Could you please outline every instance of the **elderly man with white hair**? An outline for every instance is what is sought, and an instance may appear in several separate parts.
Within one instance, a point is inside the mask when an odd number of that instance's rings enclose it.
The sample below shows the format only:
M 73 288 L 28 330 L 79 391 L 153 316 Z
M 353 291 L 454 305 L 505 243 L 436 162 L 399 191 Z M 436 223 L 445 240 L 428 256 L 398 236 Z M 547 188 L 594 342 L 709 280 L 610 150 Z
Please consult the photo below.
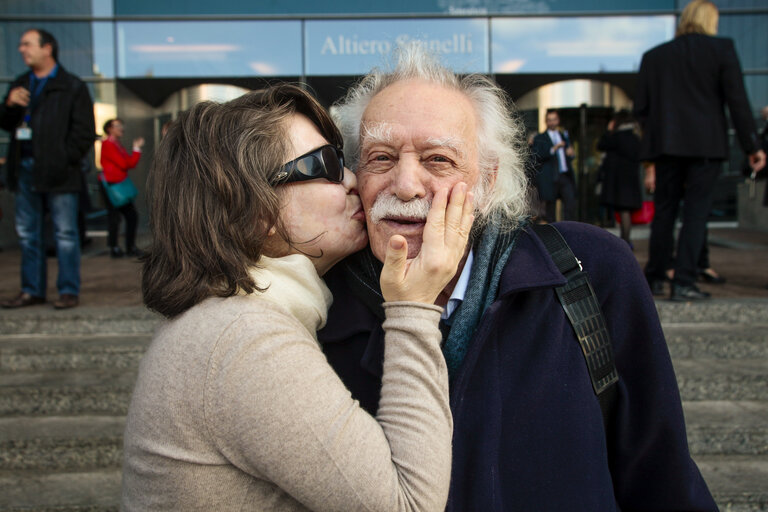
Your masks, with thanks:
M 455 427 L 449 511 L 557 510 L 604 511 L 629 510 L 718 510 L 689 452 L 679 392 L 654 303 L 637 262 L 623 241 L 596 227 L 570 222 L 554 224 L 574 254 L 572 271 L 562 271 L 563 252 L 552 253 L 528 221 L 524 134 L 503 91 L 485 76 L 456 76 L 417 44 L 400 49 L 393 72 L 373 71 L 349 91 L 336 110 L 348 158 L 356 171 L 371 247 L 349 258 L 325 276 L 335 298 L 326 327 L 318 334 L 326 355 L 356 399 L 374 415 L 378 408 L 383 352 L 382 312 L 378 278 L 389 237 L 396 233 L 407 237 L 410 259 L 419 253 L 427 208 L 436 191 L 462 180 L 474 189 L 477 209 L 472 236 L 456 275 L 435 303 L 443 307 L 443 349 L 450 376 L 451 405 Z M 585 339 L 600 331 L 608 363 L 603 365 L 584 353 L 568 315 L 588 331 Z M 590 301 L 604 314 L 606 329 L 589 331 L 593 317 L 570 307 Z M 573 278 L 584 279 L 588 273 L 596 298 L 586 285 L 570 290 Z M 597 395 L 596 382 L 608 382 L 611 393 Z

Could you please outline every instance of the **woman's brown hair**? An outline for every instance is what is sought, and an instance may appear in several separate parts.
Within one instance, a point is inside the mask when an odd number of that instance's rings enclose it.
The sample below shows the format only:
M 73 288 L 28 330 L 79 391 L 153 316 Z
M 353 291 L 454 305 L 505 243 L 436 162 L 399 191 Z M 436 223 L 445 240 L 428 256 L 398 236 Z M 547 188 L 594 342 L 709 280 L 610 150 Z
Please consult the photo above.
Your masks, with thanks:
M 296 86 L 285 84 L 249 93 L 227 103 L 203 102 L 182 113 L 171 125 L 156 151 L 147 183 L 147 194 L 153 243 L 143 260 L 142 289 L 145 306 L 169 318 L 177 316 L 208 297 L 229 297 L 241 292 L 250 293 L 260 289 L 248 273 L 261 257 L 269 229 L 274 226 L 279 236 L 290 243 L 289 237 L 279 219 L 280 195 L 270 183 L 290 152 L 290 144 L 286 131 L 288 118 L 296 112 L 307 116 L 330 143 L 342 147 L 341 135 L 326 111 L 309 93 Z

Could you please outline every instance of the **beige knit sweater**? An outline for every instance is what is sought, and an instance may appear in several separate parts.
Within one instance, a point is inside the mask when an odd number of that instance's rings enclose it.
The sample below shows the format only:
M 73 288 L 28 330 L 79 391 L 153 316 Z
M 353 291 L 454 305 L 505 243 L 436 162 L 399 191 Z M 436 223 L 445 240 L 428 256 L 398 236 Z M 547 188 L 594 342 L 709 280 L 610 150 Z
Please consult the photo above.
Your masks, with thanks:
M 440 348 L 439 307 L 405 302 L 384 304 L 386 340 L 382 397 L 376 419 L 363 411 L 328 364 L 315 339 L 315 331 L 324 325 L 332 296 L 307 257 L 294 255 L 283 258 L 262 260 L 263 269 L 253 271 L 258 285 L 269 285 L 268 292 L 225 298 L 210 298 L 159 328 L 141 364 L 128 415 L 125 436 L 122 507 L 126 511 L 334 510 L 357 511 L 444 510 L 450 475 L 452 421 L 449 408 L 447 372 Z

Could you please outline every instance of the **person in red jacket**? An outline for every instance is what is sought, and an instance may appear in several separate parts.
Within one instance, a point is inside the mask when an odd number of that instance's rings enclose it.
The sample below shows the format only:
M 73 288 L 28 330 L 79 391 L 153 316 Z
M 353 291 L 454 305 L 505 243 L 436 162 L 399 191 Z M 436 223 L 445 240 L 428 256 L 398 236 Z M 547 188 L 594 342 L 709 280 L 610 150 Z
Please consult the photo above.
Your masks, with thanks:
M 117 118 L 106 121 L 104 127 L 105 138 L 102 142 L 100 161 L 106 183 L 118 183 L 128 178 L 128 171 L 136 166 L 141 156 L 141 149 L 145 142 L 142 136 L 133 140 L 132 153 L 130 153 L 121 145 L 120 141 L 124 132 L 124 124 L 121 119 Z M 110 248 L 110 257 L 119 258 L 125 255 L 136 257 L 140 256 L 144 253 L 135 246 L 138 217 L 136 210 L 132 202 L 117 208 L 111 204 L 102 183 L 102 193 L 108 213 L 108 244 Z M 118 234 L 120 222 L 120 213 L 126 220 L 126 250 L 124 253 L 118 244 Z

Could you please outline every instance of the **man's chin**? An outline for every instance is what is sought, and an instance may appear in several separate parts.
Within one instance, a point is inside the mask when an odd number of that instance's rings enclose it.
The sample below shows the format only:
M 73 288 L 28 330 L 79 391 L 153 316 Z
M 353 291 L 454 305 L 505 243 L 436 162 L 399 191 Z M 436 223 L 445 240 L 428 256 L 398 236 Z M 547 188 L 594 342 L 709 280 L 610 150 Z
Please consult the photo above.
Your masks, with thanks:
M 383 262 L 385 261 L 387 247 L 388 245 L 388 241 L 391 235 L 384 236 L 378 244 L 372 238 L 370 243 L 372 252 L 376 258 Z M 408 259 L 413 259 L 419 254 L 422 244 L 422 240 L 421 236 L 413 236 L 403 235 L 406 239 L 408 246 Z

